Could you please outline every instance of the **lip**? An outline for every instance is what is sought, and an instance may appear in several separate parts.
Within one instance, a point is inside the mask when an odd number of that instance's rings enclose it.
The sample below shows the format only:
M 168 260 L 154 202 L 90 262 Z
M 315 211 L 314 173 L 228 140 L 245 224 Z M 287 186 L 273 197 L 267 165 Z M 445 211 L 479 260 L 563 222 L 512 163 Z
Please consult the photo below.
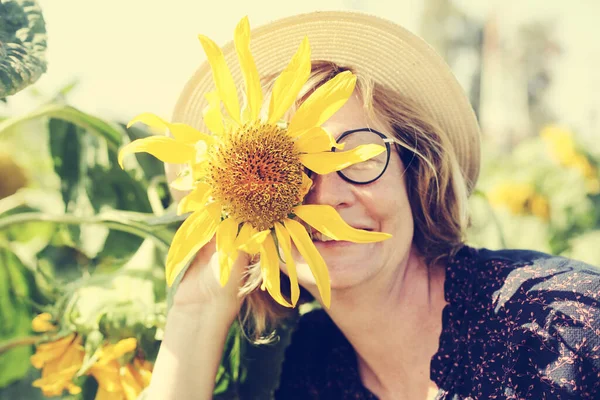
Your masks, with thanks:
M 368 231 L 370 232 L 374 230 L 375 229 L 365 227 L 361 227 L 350 225 L 349 226 L 355 229 L 360 230 Z M 311 234 L 314 235 L 314 234 L 320 232 L 314 228 L 311 227 Z
M 313 241 L 314 245 L 320 250 L 333 249 L 337 249 L 344 248 L 350 246 L 357 244 L 356 243 L 348 241 L 329 241 L 325 242 L 319 241 Z

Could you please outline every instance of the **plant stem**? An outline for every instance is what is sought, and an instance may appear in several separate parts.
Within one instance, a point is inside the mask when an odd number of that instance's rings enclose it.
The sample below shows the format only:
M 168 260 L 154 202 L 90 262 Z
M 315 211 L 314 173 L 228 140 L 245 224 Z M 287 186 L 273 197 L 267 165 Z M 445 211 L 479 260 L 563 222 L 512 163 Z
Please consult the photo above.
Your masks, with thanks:
M 20 337 L 8 340 L 0 343 L 0 355 L 7 351 L 19 346 L 27 345 L 31 345 L 36 343 L 40 340 L 40 336 L 27 336 L 23 337 Z
M 129 233 L 144 238 L 151 238 L 166 251 L 171 243 L 158 235 L 142 223 L 128 221 L 118 220 L 113 217 L 99 215 L 90 217 L 85 217 L 70 215 L 54 215 L 37 212 L 27 212 L 18 214 L 10 215 L 4 218 L 0 218 L 0 231 L 13 225 L 18 224 L 37 221 L 58 223 L 74 225 L 89 224 L 100 224 L 112 229 Z

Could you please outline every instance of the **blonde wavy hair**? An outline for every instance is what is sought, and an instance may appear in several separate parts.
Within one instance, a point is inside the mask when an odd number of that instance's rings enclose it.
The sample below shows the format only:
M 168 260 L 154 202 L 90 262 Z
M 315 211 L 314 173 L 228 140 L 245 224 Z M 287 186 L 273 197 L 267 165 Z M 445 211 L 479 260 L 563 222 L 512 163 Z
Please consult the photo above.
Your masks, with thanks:
M 424 113 L 419 107 L 408 99 L 348 67 L 325 61 L 315 61 L 308 81 L 300 95 L 296 108 L 317 88 L 342 71 L 351 71 L 357 75 L 356 93 L 362 101 L 368 117 L 388 129 L 392 133 L 405 169 L 406 186 L 415 225 L 413 242 L 429 266 L 454 255 L 464 243 L 464 233 L 468 223 L 467 203 L 468 189 L 448 136 L 436 123 L 434 117 Z M 240 320 L 248 336 L 257 342 L 270 341 L 274 330 L 281 321 L 297 311 L 276 304 L 267 293 L 259 289 L 262 280 L 258 263 L 248 269 L 248 278 L 240 293 L 244 300 Z M 282 273 L 282 293 L 289 295 L 289 279 Z M 269 93 L 275 76 L 264 78 L 265 92 Z M 309 293 L 303 289 L 299 303 L 313 300 Z M 288 117 L 296 110 L 291 109 Z

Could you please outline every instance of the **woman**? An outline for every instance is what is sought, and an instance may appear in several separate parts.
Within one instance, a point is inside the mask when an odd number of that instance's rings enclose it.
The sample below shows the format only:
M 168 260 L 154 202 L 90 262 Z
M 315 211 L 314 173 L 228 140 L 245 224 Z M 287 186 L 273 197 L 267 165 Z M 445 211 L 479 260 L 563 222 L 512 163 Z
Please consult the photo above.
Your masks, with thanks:
M 315 232 L 312 240 L 328 265 L 331 288 L 331 306 L 302 316 L 287 351 L 276 399 L 487 399 L 492 398 L 563 399 L 600 397 L 600 282 L 598 270 L 578 262 L 528 251 L 493 251 L 472 249 L 462 244 L 467 223 L 466 199 L 477 181 L 480 148 L 477 123 L 467 100 L 446 64 L 423 41 L 396 25 L 373 17 L 353 13 L 331 12 L 309 14 L 281 20 L 253 31 L 254 52 L 259 70 L 265 77 L 281 69 L 291 50 L 307 34 L 313 50 L 313 62 L 311 76 L 298 99 L 300 105 L 309 94 L 344 70 L 354 71 L 358 79 L 354 93 L 346 103 L 322 125 L 346 149 L 365 143 L 380 144 L 387 150 L 376 158 L 326 175 L 311 174 L 313 183 L 303 203 L 331 205 L 349 225 L 365 230 L 390 233 L 393 239 L 367 244 L 333 241 Z M 227 332 L 243 307 L 247 321 L 256 334 L 264 334 L 286 315 L 285 310 L 257 289 L 261 280 L 247 272 L 251 259 L 239 257 L 224 288 L 217 283 L 218 258 L 213 241 L 202 248 L 177 287 L 148 394 L 151 399 L 210 399 Z M 174 119 L 196 125 L 210 76 L 208 65 L 203 65 L 186 87 L 177 106 Z M 309 298 L 322 299 L 305 260 L 295 251 L 298 280 Z M 233 44 L 224 47 L 225 58 L 231 61 Z M 173 179 L 177 169 L 171 166 L 167 174 Z

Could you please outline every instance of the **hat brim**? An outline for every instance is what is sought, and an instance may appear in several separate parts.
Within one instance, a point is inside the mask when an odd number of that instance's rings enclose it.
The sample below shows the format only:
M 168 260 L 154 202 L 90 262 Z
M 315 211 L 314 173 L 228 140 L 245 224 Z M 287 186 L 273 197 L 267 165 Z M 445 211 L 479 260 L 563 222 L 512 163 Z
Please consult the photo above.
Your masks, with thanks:
M 447 64 L 426 42 L 401 26 L 381 18 L 366 14 L 353 12 L 334 11 L 308 13 L 282 19 L 251 30 L 251 48 L 260 76 L 267 76 L 280 72 L 287 64 L 304 38 L 308 36 L 313 60 L 326 60 L 352 68 L 412 100 L 434 119 L 447 134 L 453 147 L 470 192 L 477 181 L 480 163 L 480 135 L 479 126 L 468 98 Z M 201 130 L 205 130 L 202 118 L 202 110 L 208 105 L 203 94 L 215 89 L 209 63 L 205 60 L 187 83 L 177 102 L 172 121 L 185 123 Z M 243 87 L 243 79 L 233 41 L 221 47 L 237 87 Z

